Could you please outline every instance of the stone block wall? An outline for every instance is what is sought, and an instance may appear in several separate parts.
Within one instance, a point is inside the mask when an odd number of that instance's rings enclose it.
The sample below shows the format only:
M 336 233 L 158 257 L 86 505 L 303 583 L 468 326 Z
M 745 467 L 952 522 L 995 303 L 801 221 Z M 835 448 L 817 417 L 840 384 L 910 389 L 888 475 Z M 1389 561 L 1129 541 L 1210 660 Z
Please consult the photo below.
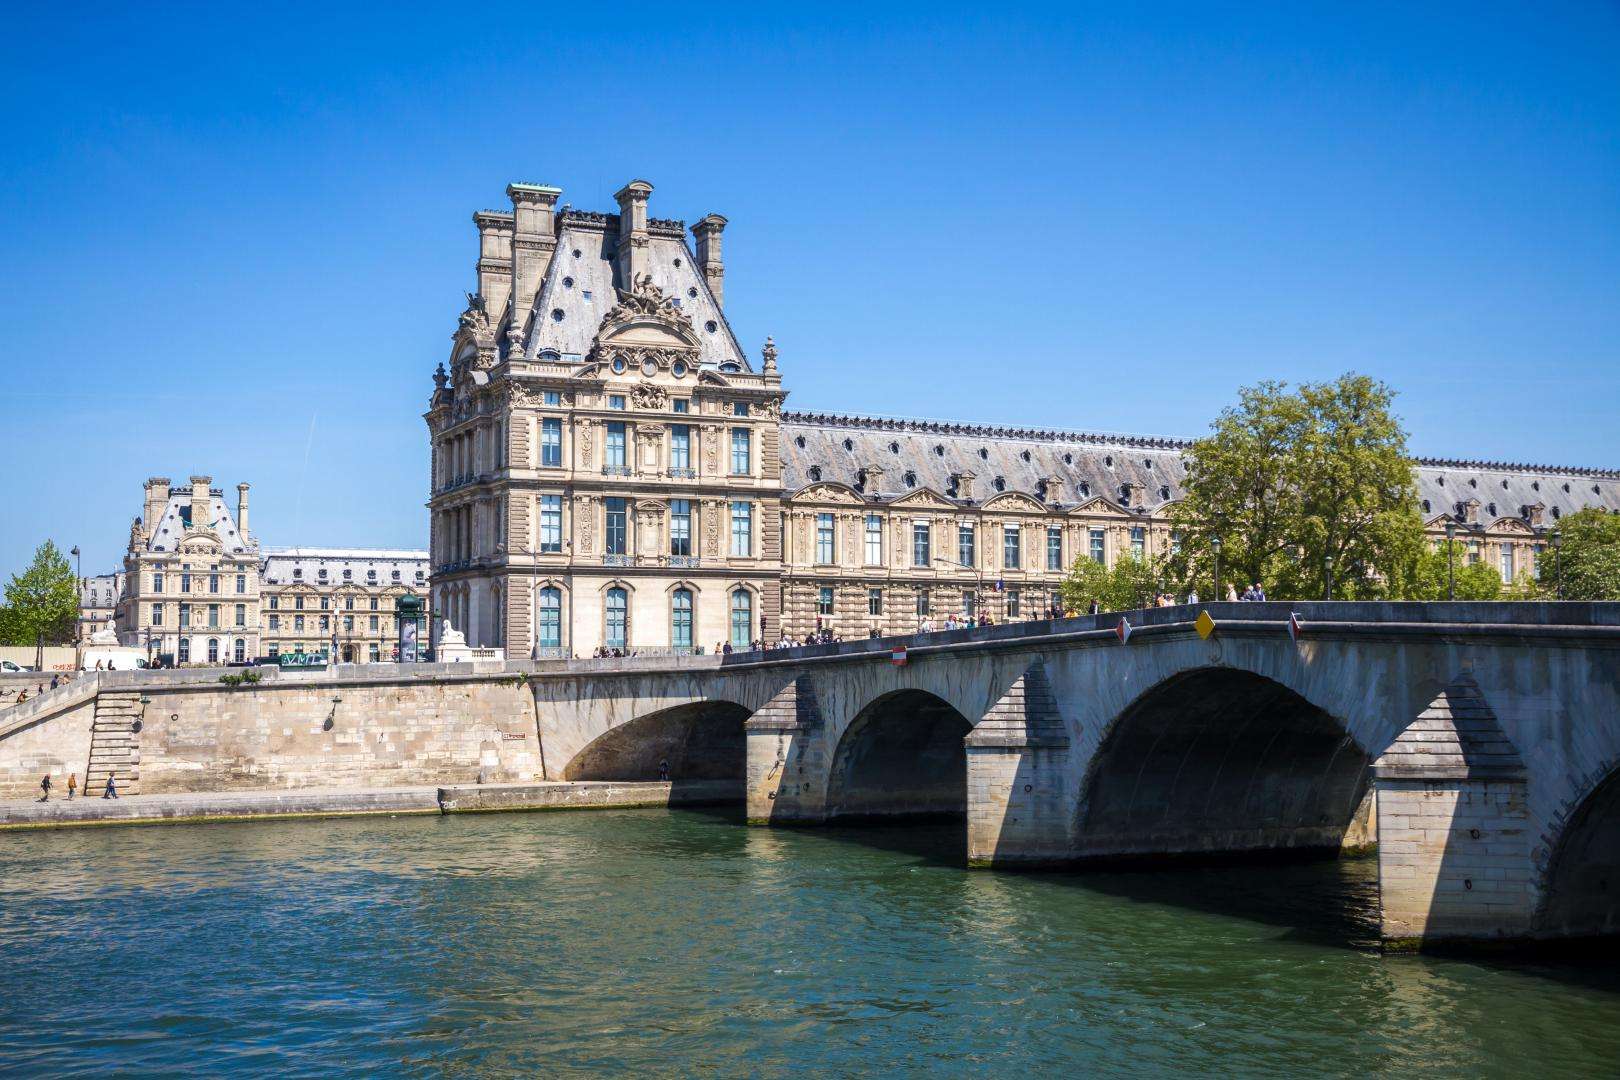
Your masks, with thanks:
M 47 709 L 36 723 L 24 716 L 20 724 L 8 713 L 0 713 L 0 798 L 38 797 L 41 777 L 49 772 L 53 782 L 53 797 L 66 795 L 68 775 L 75 774 L 82 785 L 86 776 L 95 706 L 94 694 L 79 694 L 73 702 L 60 709 Z

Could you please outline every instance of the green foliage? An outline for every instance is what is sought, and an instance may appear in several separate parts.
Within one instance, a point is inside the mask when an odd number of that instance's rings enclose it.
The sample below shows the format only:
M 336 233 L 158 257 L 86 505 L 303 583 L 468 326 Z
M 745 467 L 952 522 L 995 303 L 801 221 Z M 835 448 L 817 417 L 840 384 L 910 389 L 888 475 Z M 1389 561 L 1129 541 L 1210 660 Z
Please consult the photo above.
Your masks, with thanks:
M 48 539 L 37 549 L 30 565 L 20 575 L 14 575 L 5 587 L 6 616 L 0 623 L 5 635 L 4 644 L 17 646 L 34 646 L 38 644 L 63 644 L 72 642 L 78 611 L 76 580 L 67 557 Z
M 1267 382 L 1240 390 L 1238 404 L 1221 412 L 1210 436 L 1196 442 L 1190 453 L 1185 497 L 1172 510 L 1173 525 L 1181 535 L 1180 551 L 1167 567 L 1178 585 L 1213 597 L 1213 538 L 1222 540 L 1222 580 L 1240 587 L 1259 580 L 1273 599 L 1316 599 L 1331 593 L 1337 599 L 1402 596 L 1423 539 L 1412 465 L 1405 448 L 1405 434 L 1392 411 L 1393 391 L 1368 377 L 1348 373 L 1332 383 L 1303 385 L 1291 393 L 1283 383 Z
M 221 675 L 218 681 L 226 686 L 234 688 L 241 685 L 253 685 L 261 681 L 261 673 L 254 671 L 247 671 L 243 672 Z
M 1479 601 L 1515 598 L 1511 592 L 1506 592 L 1499 572 L 1483 560 L 1472 564 L 1468 563 L 1466 546 L 1463 541 L 1451 540 L 1432 546 L 1423 543 L 1414 558 L 1408 580 L 1403 592 L 1403 598 L 1412 600 L 1441 601 L 1448 599 L 1448 578 L 1447 549 L 1449 545 L 1455 579 L 1455 600 Z
M 1119 611 L 1151 606 L 1155 595 L 1163 589 L 1164 567 L 1160 560 L 1147 560 L 1128 555 L 1120 558 L 1111 569 L 1088 557 L 1077 559 L 1059 589 L 1066 609 L 1079 613 L 1088 612 L 1094 599 L 1104 611 Z
M 1620 516 L 1589 507 L 1565 518 L 1553 529 L 1560 546 L 1555 550 L 1550 544 L 1540 560 L 1540 592 L 1545 597 L 1556 597 L 1560 563 L 1565 600 L 1595 601 L 1620 599 Z

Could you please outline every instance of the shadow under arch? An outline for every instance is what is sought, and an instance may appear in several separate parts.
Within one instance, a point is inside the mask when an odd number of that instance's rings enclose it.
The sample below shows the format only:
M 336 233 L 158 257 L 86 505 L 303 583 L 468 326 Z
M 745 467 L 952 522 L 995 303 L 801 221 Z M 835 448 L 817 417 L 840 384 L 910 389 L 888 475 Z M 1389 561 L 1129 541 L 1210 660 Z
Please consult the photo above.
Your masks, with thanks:
M 939 697 L 923 690 L 907 689 L 884 694 L 863 707 L 842 733 L 832 758 L 826 801 L 827 817 L 832 820 L 895 818 L 902 816 L 966 816 L 966 755 L 963 741 L 973 726 L 957 709 Z
M 752 712 L 738 703 L 723 700 L 692 702 L 646 714 L 613 728 L 589 743 L 564 767 L 564 780 L 657 780 L 666 777 L 672 781 L 735 781 L 737 799 L 742 799 L 746 766 L 745 723 Z
M 1590 791 L 1567 820 L 1548 864 L 1542 898 L 1532 928 L 1536 936 L 1571 939 L 1620 936 L 1620 768 L 1615 768 Z
M 1176 855 L 1225 856 L 1283 852 L 1336 853 L 1346 847 L 1369 848 L 1374 842 L 1369 791 L 1371 758 L 1338 719 L 1279 682 L 1241 669 L 1210 667 L 1180 673 L 1148 689 L 1119 715 L 1103 738 L 1083 781 L 1077 832 L 1080 855 L 1091 858 Z

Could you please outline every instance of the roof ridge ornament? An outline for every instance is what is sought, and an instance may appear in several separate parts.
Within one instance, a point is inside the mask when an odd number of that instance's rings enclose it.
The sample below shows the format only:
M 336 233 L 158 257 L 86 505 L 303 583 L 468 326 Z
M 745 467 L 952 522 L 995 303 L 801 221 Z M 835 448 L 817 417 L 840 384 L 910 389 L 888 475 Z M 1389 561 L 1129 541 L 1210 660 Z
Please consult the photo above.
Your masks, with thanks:
M 777 362 L 778 352 L 773 337 L 768 335 L 762 350 L 763 364 L 763 374 L 773 374 L 777 372 Z

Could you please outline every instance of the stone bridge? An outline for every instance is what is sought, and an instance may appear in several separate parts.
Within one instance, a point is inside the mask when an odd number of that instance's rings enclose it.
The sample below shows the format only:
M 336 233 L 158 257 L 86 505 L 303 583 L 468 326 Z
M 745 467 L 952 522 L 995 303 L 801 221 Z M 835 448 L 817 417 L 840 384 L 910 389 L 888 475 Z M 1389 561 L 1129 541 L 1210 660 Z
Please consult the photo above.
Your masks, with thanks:
M 1604 935 L 1620 932 L 1620 604 L 1299 604 L 1216 604 L 1127 613 L 1132 632 L 1122 641 L 1117 614 L 733 656 L 342 669 L 335 675 L 269 678 L 256 688 L 221 689 L 217 673 L 103 674 L 97 688 L 61 691 L 65 719 L 114 698 L 113 718 L 134 716 L 134 751 L 146 790 L 525 779 L 734 779 L 752 824 L 810 826 L 831 820 L 949 814 L 964 817 L 969 864 L 998 867 L 1071 865 L 1103 860 L 1325 852 L 1376 847 L 1385 939 L 1410 944 Z M 41 755 L 40 721 L 0 713 L 0 781 L 10 734 Z M 1194 624 L 1202 611 L 1215 622 L 1207 639 Z

